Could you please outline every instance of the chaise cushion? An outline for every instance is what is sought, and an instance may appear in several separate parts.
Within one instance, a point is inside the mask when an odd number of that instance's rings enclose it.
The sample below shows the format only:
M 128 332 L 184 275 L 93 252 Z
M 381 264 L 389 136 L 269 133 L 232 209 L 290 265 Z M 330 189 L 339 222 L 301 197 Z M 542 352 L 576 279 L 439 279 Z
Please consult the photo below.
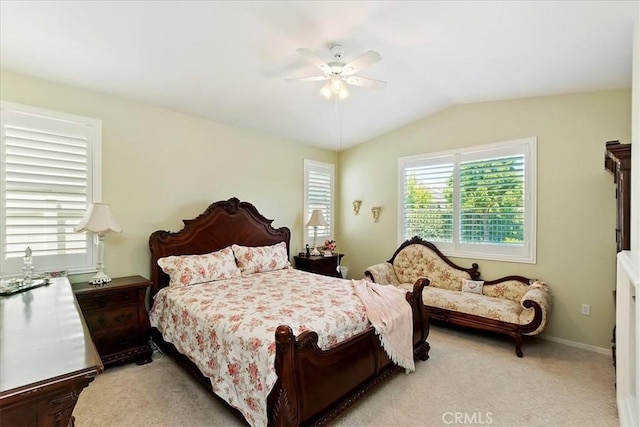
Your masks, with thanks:
M 430 281 L 429 287 L 433 287 L 458 291 L 461 291 L 463 279 L 471 279 L 470 275 L 466 272 L 454 269 L 447 265 L 439 256 L 426 246 L 419 244 L 413 244 L 408 246 L 398 253 L 394 260 L 393 265 L 397 278 L 400 283 L 409 283 L 413 284 L 419 277 L 427 277 Z
M 483 295 L 471 293 L 464 293 L 446 289 L 432 288 L 429 286 L 424 289 L 423 294 L 423 302 L 428 307 L 434 307 L 469 314 L 513 324 L 519 324 L 520 320 L 520 315 L 523 309 L 519 302 L 514 302 L 510 300 L 502 298 L 490 297 Z M 411 290 L 413 285 L 405 283 L 400 286 L 404 289 Z
M 373 265 L 367 268 L 367 272 L 370 276 L 376 283 L 385 284 L 391 284 L 397 286 L 400 284 L 395 273 L 394 268 L 391 263 L 386 262 Z
M 483 294 L 490 297 L 506 299 L 519 303 L 524 295 L 526 294 L 530 287 L 523 283 L 517 280 L 508 280 L 491 286 L 486 284 L 483 288 Z

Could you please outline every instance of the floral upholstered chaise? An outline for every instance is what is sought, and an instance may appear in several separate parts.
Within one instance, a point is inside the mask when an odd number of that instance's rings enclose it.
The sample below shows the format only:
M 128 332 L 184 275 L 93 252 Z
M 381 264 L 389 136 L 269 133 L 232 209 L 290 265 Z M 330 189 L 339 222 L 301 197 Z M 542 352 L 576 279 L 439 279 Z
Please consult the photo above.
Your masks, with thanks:
M 536 335 L 543 331 L 550 313 L 552 300 L 548 287 L 542 282 L 515 275 L 489 281 L 481 281 L 477 263 L 467 269 L 454 264 L 431 243 L 416 237 L 404 242 L 395 252 L 389 261 L 368 267 L 364 274 L 376 283 L 389 284 L 410 290 L 418 278 L 425 277 L 430 280 L 429 286 L 424 288 L 423 301 L 430 318 L 468 327 L 503 333 L 512 336 L 515 341 L 515 351 L 518 357 L 522 357 L 522 335 Z

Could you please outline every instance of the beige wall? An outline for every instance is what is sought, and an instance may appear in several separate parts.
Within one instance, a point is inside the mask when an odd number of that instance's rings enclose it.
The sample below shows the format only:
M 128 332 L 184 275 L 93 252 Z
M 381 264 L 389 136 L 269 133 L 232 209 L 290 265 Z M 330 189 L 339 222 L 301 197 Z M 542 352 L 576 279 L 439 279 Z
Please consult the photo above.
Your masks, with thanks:
M 235 197 L 253 203 L 263 215 L 273 220 L 274 227 L 287 226 L 292 230 L 292 255 L 302 248 L 303 158 L 335 163 L 335 152 L 304 146 L 263 134 L 236 128 L 160 108 L 153 107 L 3 71 L 0 75 L 0 99 L 102 120 L 103 136 L 103 202 L 110 203 L 123 232 L 107 234 L 105 260 L 107 273 L 114 277 L 136 274 L 149 275 L 148 236 L 157 229 L 176 231 L 182 228 L 181 219 L 190 219 L 202 212 L 211 202 Z M 86 278 L 75 276 L 74 281 Z
M 487 279 L 513 274 L 542 279 L 548 283 L 554 295 L 553 315 L 545 334 L 549 336 L 609 349 L 615 317 L 612 291 L 615 286 L 615 199 L 613 178 L 603 167 L 604 142 L 608 140 L 630 141 L 631 115 L 631 90 L 616 90 L 465 105 L 443 111 L 344 152 L 340 156 L 341 191 L 340 200 L 345 209 L 341 213 L 337 240 L 351 277 L 361 277 L 367 266 L 390 258 L 398 244 L 397 221 L 397 198 L 398 192 L 397 161 L 398 157 L 534 136 L 538 138 L 538 167 L 537 264 L 531 264 L 479 261 L 481 274 Z M 349 208 L 353 199 L 363 199 L 362 213 L 356 217 Z M 370 208 L 376 204 L 383 207 L 379 223 L 372 222 Z M 591 316 L 580 315 L 581 303 L 591 304 Z M 471 265 L 470 259 L 456 259 L 462 265 Z
M 615 277 L 614 194 L 612 176 L 603 169 L 604 140 L 630 141 L 630 90 L 623 90 L 466 105 L 446 110 L 342 153 L 338 170 L 340 188 L 338 206 L 345 206 L 338 216 L 338 243 L 351 277 L 361 277 L 366 266 L 389 258 L 397 246 L 397 157 L 531 136 L 538 136 L 538 262 L 534 265 L 481 261 L 483 276 L 491 278 L 507 274 L 520 274 L 546 280 L 554 293 L 554 312 L 546 334 L 553 337 L 608 348 L 614 319 L 612 291 Z M 147 238 L 155 229 L 178 230 L 182 225 L 180 219 L 196 217 L 210 202 L 235 196 L 254 203 L 265 216 L 275 219 L 274 226 L 288 226 L 292 232 L 292 255 L 302 248 L 303 158 L 334 163 L 335 153 L 265 135 L 162 109 L 3 71 L 0 75 L 0 97 L 4 100 L 100 119 L 103 124 L 103 200 L 111 204 L 124 232 L 107 236 L 106 263 L 108 272 L 114 277 L 132 274 L 149 275 Z M 369 209 L 375 205 L 383 206 L 380 223 L 373 223 Z M 361 214 L 354 217 L 351 208 L 352 199 L 363 199 Z M 591 317 L 579 315 L 582 302 L 592 304 Z

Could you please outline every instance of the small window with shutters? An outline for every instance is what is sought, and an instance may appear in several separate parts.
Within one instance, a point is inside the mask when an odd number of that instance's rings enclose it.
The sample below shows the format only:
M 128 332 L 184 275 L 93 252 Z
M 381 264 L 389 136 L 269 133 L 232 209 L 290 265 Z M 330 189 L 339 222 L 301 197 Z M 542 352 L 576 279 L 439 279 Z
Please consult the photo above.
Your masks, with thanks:
M 451 256 L 521 262 L 535 263 L 536 247 L 536 137 L 439 153 L 405 157 L 399 160 L 400 185 L 399 216 L 399 242 L 418 236 L 435 244 L 445 254 Z
M 101 199 L 101 121 L 6 102 L 2 102 L 0 122 L 0 273 L 9 277 L 20 274 L 25 251 L 27 247 L 31 248 L 36 271 L 66 270 L 73 274 L 95 270 L 94 253 L 91 233 L 76 233 L 73 229 L 81 220 L 89 204 Z
M 305 159 L 304 162 L 304 191 L 303 246 L 307 244 L 312 248 L 314 243 L 314 228 L 306 225 L 313 211 L 317 209 L 321 210 L 327 226 L 317 226 L 317 236 L 316 240 L 318 247 L 321 247 L 325 239 L 334 239 L 334 165 Z

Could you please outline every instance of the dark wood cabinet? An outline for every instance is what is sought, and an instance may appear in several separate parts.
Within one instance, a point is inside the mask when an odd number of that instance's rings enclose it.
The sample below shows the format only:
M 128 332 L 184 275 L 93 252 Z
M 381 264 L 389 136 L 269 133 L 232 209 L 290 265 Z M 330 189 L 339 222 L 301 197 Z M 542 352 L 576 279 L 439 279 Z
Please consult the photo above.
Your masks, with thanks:
M 630 249 L 631 194 L 631 144 L 623 144 L 618 141 L 607 141 L 606 146 L 604 163 L 605 169 L 610 171 L 613 175 L 616 188 L 615 192 L 616 202 L 616 229 L 615 235 L 617 252 Z M 614 368 L 616 365 L 616 328 L 615 325 L 613 329 L 612 346 L 612 356 Z M 613 292 L 615 304 L 616 290 Z
M 102 371 L 103 367 L 72 292 L 70 284 L 66 278 L 56 278 L 48 285 L 7 296 L 0 296 L 0 426 L 73 426 L 72 413 L 81 391 Z
M 131 276 L 113 279 L 110 283 L 100 286 L 95 286 L 88 283 L 78 283 L 73 285 L 75 294 L 96 347 L 105 366 L 118 362 L 123 362 L 133 359 L 140 365 L 151 361 L 152 350 L 150 344 L 150 326 L 145 304 L 146 289 L 150 286 L 150 281 L 140 276 Z
M 605 159 L 604 164 L 606 169 L 612 172 L 616 186 L 616 233 L 617 251 L 626 250 L 630 250 L 630 216 L 631 194 L 630 190 L 631 182 L 631 144 L 622 144 L 618 141 L 606 141 Z
M 331 256 L 312 256 L 308 257 L 302 256 L 294 256 L 295 268 L 300 270 L 323 275 L 337 277 L 342 277 L 337 268 L 344 255 L 335 253 Z

